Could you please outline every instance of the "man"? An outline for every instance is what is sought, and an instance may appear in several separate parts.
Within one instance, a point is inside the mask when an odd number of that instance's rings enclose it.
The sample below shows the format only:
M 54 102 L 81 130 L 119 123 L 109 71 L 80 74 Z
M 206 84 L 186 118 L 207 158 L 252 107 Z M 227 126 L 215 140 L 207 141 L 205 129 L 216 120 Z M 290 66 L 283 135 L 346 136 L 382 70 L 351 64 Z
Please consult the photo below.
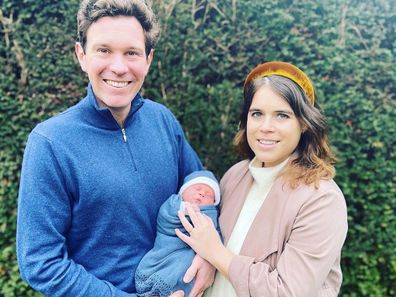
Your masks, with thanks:
M 179 124 L 173 115 L 163 106 L 142 97 L 139 93 L 153 58 L 153 49 L 159 37 L 159 29 L 151 8 L 143 0 L 82 0 L 78 14 L 78 26 L 79 40 L 74 47 L 82 70 L 87 73 L 89 80 L 87 95 L 82 101 L 60 114 L 38 125 L 29 136 L 23 160 L 19 198 L 17 232 L 17 253 L 21 276 L 35 289 L 49 296 L 135 296 L 134 274 L 138 263 L 145 253 L 153 247 L 156 231 L 156 219 L 159 208 L 169 195 L 176 193 L 186 175 L 202 168 L 201 162 L 186 140 Z M 186 274 L 185 280 L 190 281 L 196 275 L 194 288 L 189 296 L 200 296 L 202 292 L 213 280 L 214 268 L 197 257 Z M 175 292 L 172 297 L 183 296 L 183 292 Z

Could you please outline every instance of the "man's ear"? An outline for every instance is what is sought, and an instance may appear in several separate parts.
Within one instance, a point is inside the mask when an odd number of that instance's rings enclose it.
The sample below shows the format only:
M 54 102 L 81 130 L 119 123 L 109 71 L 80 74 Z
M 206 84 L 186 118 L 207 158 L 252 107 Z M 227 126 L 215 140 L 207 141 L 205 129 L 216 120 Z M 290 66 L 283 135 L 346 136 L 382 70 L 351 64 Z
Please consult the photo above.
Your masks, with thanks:
M 75 45 L 75 52 L 79 62 L 81 68 L 85 73 L 86 71 L 86 56 L 83 48 L 80 42 L 76 42 Z
M 146 74 L 146 76 L 148 72 L 152 61 L 153 59 L 154 51 L 152 48 L 150 52 L 147 56 L 147 60 L 146 58 L 147 62 Z

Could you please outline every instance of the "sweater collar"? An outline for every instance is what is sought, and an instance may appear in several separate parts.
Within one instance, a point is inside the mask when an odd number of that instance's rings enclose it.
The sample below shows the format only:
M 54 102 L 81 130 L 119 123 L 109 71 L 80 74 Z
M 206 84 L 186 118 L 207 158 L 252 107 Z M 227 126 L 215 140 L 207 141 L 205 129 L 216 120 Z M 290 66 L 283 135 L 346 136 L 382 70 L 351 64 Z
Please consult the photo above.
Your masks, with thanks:
M 254 180 L 260 188 L 265 187 L 267 187 L 272 184 L 272 183 L 276 178 L 289 161 L 290 158 L 289 158 L 285 160 L 281 163 L 275 166 L 271 167 L 256 167 L 253 165 L 255 162 L 256 156 L 249 164 L 249 170 Z
M 108 108 L 104 107 L 100 107 L 97 102 L 95 95 L 93 92 L 91 84 L 89 82 L 87 89 L 87 95 L 85 99 L 91 109 L 93 115 L 94 123 L 96 126 L 104 128 L 117 129 L 121 128 L 116 121 Z M 126 118 L 124 123 L 124 127 L 127 127 L 134 113 L 137 112 L 144 103 L 143 97 L 138 93 L 134 98 L 131 103 L 131 108 Z

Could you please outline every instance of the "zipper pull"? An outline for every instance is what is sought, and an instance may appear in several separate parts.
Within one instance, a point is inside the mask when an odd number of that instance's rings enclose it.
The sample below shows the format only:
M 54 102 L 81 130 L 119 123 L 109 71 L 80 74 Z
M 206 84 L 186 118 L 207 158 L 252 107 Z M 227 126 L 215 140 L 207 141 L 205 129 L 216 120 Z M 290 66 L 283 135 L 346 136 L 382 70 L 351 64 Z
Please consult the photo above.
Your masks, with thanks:
M 123 139 L 126 144 L 127 141 L 127 137 L 126 132 L 124 128 L 122 128 L 121 131 L 122 131 Z

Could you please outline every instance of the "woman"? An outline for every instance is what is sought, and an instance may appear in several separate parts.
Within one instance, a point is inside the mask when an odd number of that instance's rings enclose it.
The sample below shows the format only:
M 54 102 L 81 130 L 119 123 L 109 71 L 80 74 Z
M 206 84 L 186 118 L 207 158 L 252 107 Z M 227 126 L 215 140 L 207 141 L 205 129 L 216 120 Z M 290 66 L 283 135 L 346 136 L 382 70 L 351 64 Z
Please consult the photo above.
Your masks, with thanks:
M 341 191 L 333 180 L 335 173 L 333 155 L 328 144 L 328 133 L 324 117 L 315 99 L 315 91 L 308 77 L 298 67 L 282 62 L 270 62 L 259 65 L 247 76 L 244 86 L 244 101 L 240 118 L 240 127 L 235 139 L 238 149 L 247 159 L 236 164 L 228 170 L 221 181 L 222 199 L 219 222 L 224 239 L 223 244 L 210 219 L 189 207 L 185 210 L 191 218 L 191 225 L 181 212 L 179 216 L 189 236 L 176 230 L 177 235 L 205 259 L 218 269 L 214 285 L 204 294 L 211 297 L 282 296 L 317 297 L 322 296 L 337 296 L 342 282 L 340 263 L 341 250 L 347 233 L 347 216 L 345 200 Z

